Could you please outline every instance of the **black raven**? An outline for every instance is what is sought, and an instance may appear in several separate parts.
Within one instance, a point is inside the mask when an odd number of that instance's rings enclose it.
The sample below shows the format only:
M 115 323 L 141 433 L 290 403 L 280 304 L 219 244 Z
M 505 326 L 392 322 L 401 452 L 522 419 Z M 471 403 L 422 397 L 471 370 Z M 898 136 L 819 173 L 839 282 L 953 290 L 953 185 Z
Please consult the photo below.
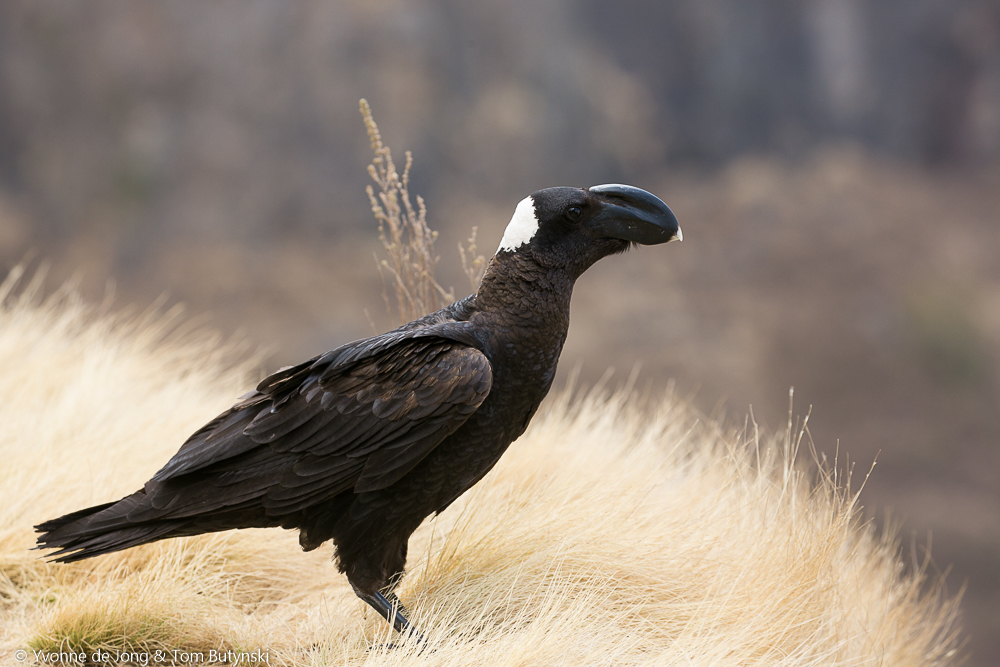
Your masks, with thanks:
M 166 538 L 239 528 L 280 527 L 299 530 L 300 545 L 307 551 L 333 539 L 338 566 L 357 594 L 399 630 L 414 631 L 393 592 L 404 571 L 408 538 L 428 514 L 440 512 L 490 471 L 512 441 L 522 434 L 551 385 L 568 327 L 570 298 L 575 280 L 597 260 L 637 244 L 651 245 L 682 238 L 676 218 L 660 198 L 630 185 L 604 185 L 585 189 L 562 187 L 539 190 L 519 203 L 476 294 L 384 334 L 351 343 L 270 376 L 228 410 L 194 433 L 142 489 L 120 500 L 82 510 L 39 524 L 38 548 L 56 548 L 55 561 L 71 562 Z

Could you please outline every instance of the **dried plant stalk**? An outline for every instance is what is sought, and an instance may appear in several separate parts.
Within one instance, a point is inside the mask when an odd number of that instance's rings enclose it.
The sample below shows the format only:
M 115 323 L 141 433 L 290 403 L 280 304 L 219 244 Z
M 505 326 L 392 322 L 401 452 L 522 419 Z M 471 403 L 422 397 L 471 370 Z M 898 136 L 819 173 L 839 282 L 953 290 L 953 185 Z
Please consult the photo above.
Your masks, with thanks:
M 435 255 L 434 246 L 438 233 L 429 228 L 426 221 L 426 205 L 420 196 L 416 197 L 416 210 L 412 205 L 408 188 L 409 174 L 412 164 L 412 155 L 408 150 L 402 176 L 398 174 L 389 148 L 384 145 L 367 101 L 362 98 L 360 108 L 374 154 L 373 162 L 368 166 L 369 175 L 379 187 L 377 195 L 371 184 L 365 188 L 379 227 L 379 236 L 388 259 L 376 260 L 379 272 L 383 279 L 383 297 L 391 317 L 401 323 L 415 319 L 455 301 L 453 291 L 444 289 L 435 279 L 434 271 L 439 258 Z M 387 283 L 392 283 L 395 293 L 395 310 L 390 300 Z
M 460 241 L 458 247 L 463 270 L 469 280 L 472 292 L 476 292 L 478 288 L 486 269 L 487 261 L 483 254 L 477 254 L 476 236 L 479 227 L 473 226 L 467 243 L 469 244 L 467 250 Z

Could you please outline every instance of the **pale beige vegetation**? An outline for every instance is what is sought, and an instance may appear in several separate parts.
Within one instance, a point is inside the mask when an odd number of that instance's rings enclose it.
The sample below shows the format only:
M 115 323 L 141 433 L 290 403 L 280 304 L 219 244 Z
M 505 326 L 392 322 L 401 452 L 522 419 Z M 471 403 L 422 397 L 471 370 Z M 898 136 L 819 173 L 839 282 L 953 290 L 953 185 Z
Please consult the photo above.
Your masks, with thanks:
M 896 543 L 860 524 L 854 499 L 843 478 L 821 468 L 811 473 L 795 462 L 801 430 L 759 437 L 753 428 L 738 433 L 699 417 L 673 397 L 643 401 L 631 391 L 562 392 L 548 403 L 487 479 L 415 534 L 401 597 L 429 639 L 429 649 L 408 642 L 387 650 L 388 626 L 353 595 L 330 561 L 331 547 L 302 554 L 292 531 L 242 531 L 166 541 L 69 565 L 46 564 L 31 548 L 33 523 L 130 493 L 161 466 L 187 436 L 255 382 L 258 364 L 226 342 L 183 324 L 177 312 L 122 313 L 82 303 L 68 287 L 44 299 L 38 281 L 19 287 L 16 272 L 3 283 L 0 323 L 0 662 L 12 665 L 18 648 L 152 651 L 267 650 L 272 664 L 497 665 L 943 665 L 956 663 L 956 604 L 920 566 L 904 567 Z

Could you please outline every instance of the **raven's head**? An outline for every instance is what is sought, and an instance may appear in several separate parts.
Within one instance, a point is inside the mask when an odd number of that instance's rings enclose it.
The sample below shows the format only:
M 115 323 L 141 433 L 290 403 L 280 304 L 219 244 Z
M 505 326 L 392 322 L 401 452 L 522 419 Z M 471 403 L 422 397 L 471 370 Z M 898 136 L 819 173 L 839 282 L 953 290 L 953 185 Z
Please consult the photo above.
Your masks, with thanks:
M 549 267 L 565 267 L 578 275 L 602 257 L 624 251 L 633 244 L 650 245 L 683 239 L 676 217 L 667 205 L 651 193 L 632 186 L 613 184 L 582 189 L 569 187 L 556 187 L 537 191 L 519 203 L 497 250 L 498 259 L 504 253 L 529 253 L 539 264 Z

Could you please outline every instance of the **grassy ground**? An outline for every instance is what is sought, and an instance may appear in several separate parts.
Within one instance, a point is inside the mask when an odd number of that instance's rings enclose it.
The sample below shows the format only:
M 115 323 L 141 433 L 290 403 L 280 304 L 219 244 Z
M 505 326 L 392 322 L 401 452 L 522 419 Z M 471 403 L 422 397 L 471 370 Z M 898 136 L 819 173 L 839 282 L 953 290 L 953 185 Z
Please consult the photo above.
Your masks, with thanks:
M 554 396 L 486 480 L 414 535 L 401 597 L 430 641 L 426 649 L 406 640 L 389 650 L 387 625 L 355 597 L 330 561 L 331 547 L 302 554 L 293 533 L 279 530 L 245 531 L 171 540 L 70 565 L 47 564 L 32 550 L 34 523 L 131 492 L 160 467 L 188 435 L 247 390 L 257 378 L 259 364 L 236 347 L 183 322 L 177 313 L 119 313 L 86 305 L 68 288 L 42 301 L 37 285 L 15 288 L 10 277 L 0 292 L 0 614 L 0 664 L 17 664 L 19 649 L 35 662 L 35 651 L 107 651 L 111 663 L 125 650 L 137 661 L 157 655 L 182 664 L 209 660 L 211 651 L 266 652 L 270 664 L 543 665 L 948 665 L 958 661 L 955 603 L 919 565 L 904 566 L 897 545 L 859 522 L 853 494 L 831 467 L 808 470 L 795 462 L 803 434 L 795 427 L 774 436 L 732 431 L 701 418 L 675 398 L 646 399 L 625 388 Z

